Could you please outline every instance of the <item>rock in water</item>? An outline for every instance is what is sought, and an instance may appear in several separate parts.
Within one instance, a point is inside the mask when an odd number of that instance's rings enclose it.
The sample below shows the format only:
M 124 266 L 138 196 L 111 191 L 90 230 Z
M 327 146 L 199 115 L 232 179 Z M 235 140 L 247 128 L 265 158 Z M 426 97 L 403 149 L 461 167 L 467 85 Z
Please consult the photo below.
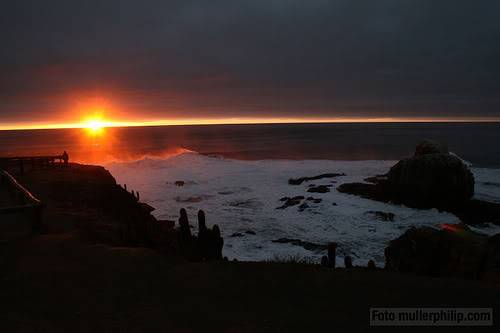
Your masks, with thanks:
M 449 154 L 448 148 L 444 145 L 433 141 L 427 140 L 425 140 L 421 142 L 416 146 L 415 155 L 416 156 L 426 155 L 429 154 Z
M 309 201 L 313 201 L 312 202 L 317 204 L 322 202 L 322 199 L 320 198 L 309 197 L 305 200 Z
M 314 193 L 325 193 L 330 192 L 329 186 L 327 185 L 318 185 L 320 186 L 315 186 L 308 189 L 307 192 Z
M 361 183 L 344 183 L 336 189 L 342 193 L 357 195 L 369 199 L 385 202 L 390 202 L 416 208 L 436 208 L 453 213 L 463 222 L 469 224 L 492 223 L 500 225 L 500 204 L 475 199 L 471 199 L 474 193 L 474 177 L 466 164 L 459 158 L 447 152 L 444 147 L 425 142 L 417 146 L 415 156 L 400 161 L 392 167 L 387 176 L 377 176 L 377 180 L 371 179 L 365 179 L 373 184 Z
M 306 203 L 305 202 L 299 206 L 299 210 L 297 211 L 301 212 L 305 211 L 305 210 L 310 208 L 310 206 Z
M 299 205 L 304 198 L 304 196 L 296 196 L 292 198 L 286 197 L 281 198 L 280 201 L 284 202 L 285 203 L 281 206 L 276 208 L 277 209 L 284 209 L 292 206 Z
M 295 179 L 291 178 L 290 180 L 289 178 L 289 184 L 292 185 L 300 185 L 304 182 L 310 181 L 313 180 L 317 180 L 325 178 L 333 178 L 341 176 L 345 176 L 345 174 L 343 173 L 326 173 L 328 174 L 323 174 L 312 177 L 303 177 Z
M 376 219 L 387 222 L 393 222 L 395 217 L 395 214 L 390 212 L 374 211 L 369 211 L 365 213 L 368 214 L 373 215 Z
M 429 142 L 423 142 L 417 146 L 416 151 L 414 156 L 400 161 L 390 169 L 386 183 L 387 189 L 391 192 L 391 196 L 404 204 L 415 207 L 434 207 L 444 209 L 452 209 L 461 205 L 469 201 L 474 193 L 474 179 L 473 175 L 467 166 L 457 157 L 448 153 L 446 149 Z

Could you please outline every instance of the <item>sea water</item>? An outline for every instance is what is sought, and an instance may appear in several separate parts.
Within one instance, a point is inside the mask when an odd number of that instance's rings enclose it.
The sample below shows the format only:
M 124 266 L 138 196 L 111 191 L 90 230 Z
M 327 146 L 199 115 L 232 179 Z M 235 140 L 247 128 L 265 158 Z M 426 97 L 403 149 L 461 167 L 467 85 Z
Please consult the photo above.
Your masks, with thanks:
M 336 187 L 345 182 L 362 182 L 366 177 L 385 173 L 397 160 L 412 155 L 415 145 L 425 138 L 448 144 L 450 150 L 469 163 L 476 179 L 475 197 L 485 200 L 500 203 L 500 127 L 499 123 L 388 123 L 384 124 L 305 124 L 182 126 L 119 128 L 106 129 L 101 135 L 92 135 L 84 130 L 0 131 L 0 155 L 60 154 L 64 150 L 68 151 L 71 161 L 105 165 L 119 182 L 140 193 L 142 200 L 155 207 L 154 215 L 160 219 L 177 220 L 180 208 L 186 208 L 195 232 L 197 224 L 196 215 L 200 208 L 206 212 L 208 225 L 219 224 L 225 240 L 224 256 L 241 260 L 266 260 L 278 257 L 297 256 L 316 261 L 325 254 L 323 250 L 307 249 L 295 244 L 272 242 L 282 238 L 294 239 L 321 245 L 337 241 L 339 258 L 348 255 L 353 257 L 354 264 L 364 265 L 371 258 L 380 266 L 384 261 L 384 250 L 390 240 L 399 236 L 412 226 L 430 226 L 439 228 L 441 224 L 460 222 L 454 215 L 433 209 L 419 210 L 397 205 L 382 203 L 337 192 Z M 296 196 L 312 197 L 322 202 L 305 201 L 309 207 L 301 210 L 298 205 L 282 209 L 276 209 L 283 205 L 281 198 Z M 325 173 L 345 173 L 345 176 L 306 182 L 296 186 L 287 184 L 289 178 L 320 175 Z M 310 185 L 329 185 L 330 192 L 321 194 L 307 192 Z M 493 234 L 500 231 L 497 227 L 487 224 L 473 228 L 478 232 Z M 376 211 L 394 214 L 394 221 L 385 221 L 377 218 Z M 176 186 L 175 181 L 183 181 L 185 186 Z

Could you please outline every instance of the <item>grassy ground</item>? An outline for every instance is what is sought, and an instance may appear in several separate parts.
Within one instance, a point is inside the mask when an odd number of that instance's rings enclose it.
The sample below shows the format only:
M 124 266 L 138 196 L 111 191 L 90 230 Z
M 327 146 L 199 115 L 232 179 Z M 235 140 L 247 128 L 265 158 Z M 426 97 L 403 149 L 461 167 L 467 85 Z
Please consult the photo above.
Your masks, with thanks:
M 99 218 L 98 214 L 86 212 L 82 207 L 76 210 L 58 205 L 47 189 L 34 183 L 50 180 L 50 174 L 33 174 L 23 181 L 39 191 L 42 198 L 49 201 L 47 216 L 51 219 L 48 234 L 35 236 L 3 245 L 0 261 L 0 332 L 22 331 L 59 332 L 112 332 L 171 331 L 175 332 L 208 331 L 260 332 L 265 331 L 331 331 L 344 332 L 369 330 L 369 307 L 415 307 L 494 307 L 495 321 L 499 323 L 500 287 L 475 281 L 431 278 L 397 274 L 380 270 L 368 271 L 364 269 L 334 270 L 311 265 L 283 263 L 236 263 L 230 262 L 190 263 L 143 248 L 120 248 L 91 243 L 81 237 L 78 226 L 72 219 Z

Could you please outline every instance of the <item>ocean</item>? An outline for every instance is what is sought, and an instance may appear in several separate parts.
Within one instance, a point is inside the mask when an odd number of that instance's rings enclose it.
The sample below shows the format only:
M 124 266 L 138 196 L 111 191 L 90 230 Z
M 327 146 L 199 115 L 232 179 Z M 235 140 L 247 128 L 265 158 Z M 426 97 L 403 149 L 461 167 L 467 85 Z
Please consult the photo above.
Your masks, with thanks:
M 96 163 L 102 163 L 112 160 L 120 161 L 137 159 L 146 156 L 164 156 L 181 148 L 204 154 L 220 155 L 229 158 L 248 160 L 277 159 L 293 159 L 297 160 L 316 159 L 339 160 L 395 160 L 412 154 L 416 144 L 425 139 L 435 140 L 447 144 L 452 151 L 478 167 L 500 167 L 500 123 L 355 123 L 351 124 L 295 124 L 239 125 L 176 126 L 115 128 L 107 129 L 103 135 L 93 138 L 80 129 L 37 130 L 29 131 L 0 131 L 0 155 L 59 154 L 65 149 L 70 153 L 72 160 Z
M 195 232 L 197 210 L 202 209 L 207 213 L 207 225 L 219 224 L 225 240 L 224 255 L 232 259 L 251 261 L 299 256 L 305 259 L 319 261 L 324 252 L 321 246 L 333 241 L 338 243 L 339 266 L 344 255 L 351 255 L 355 264 L 365 265 L 372 258 L 379 266 L 384 264 L 384 249 L 390 240 L 399 236 L 412 226 L 430 226 L 438 228 L 444 223 L 458 223 L 456 216 L 433 209 L 421 210 L 373 201 L 337 192 L 334 187 L 346 182 L 360 182 L 367 177 L 384 173 L 400 159 L 412 155 L 416 144 L 423 139 L 435 140 L 447 144 L 450 150 L 469 164 L 476 178 L 475 197 L 500 203 L 500 123 L 377 123 L 373 124 L 310 124 L 191 126 L 129 128 L 108 128 L 100 135 L 92 135 L 83 130 L 0 131 L 0 155 L 58 154 L 67 149 L 71 160 L 104 165 L 120 183 L 140 193 L 141 199 L 156 208 L 154 215 L 160 219 L 177 220 L 180 208 L 186 208 Z M 345 176 L 308 182 L 296 186 L 287 184 L 289 178 L 320 175 L 325 173 L 345 173 Z M 299 205 L 281 209 L 283 197 L 304 196 L 302 209 Z M 489 235 L 500 232 L 499 228 L 488 223 L 473 229 Z M 308 193 L 310 185 L 329 185 L 330 193 Z M 375 212 L 394 213 L 394 221 L 382 221 Z M 176 186 L 176 181 L 183 181 L 185 186 Z

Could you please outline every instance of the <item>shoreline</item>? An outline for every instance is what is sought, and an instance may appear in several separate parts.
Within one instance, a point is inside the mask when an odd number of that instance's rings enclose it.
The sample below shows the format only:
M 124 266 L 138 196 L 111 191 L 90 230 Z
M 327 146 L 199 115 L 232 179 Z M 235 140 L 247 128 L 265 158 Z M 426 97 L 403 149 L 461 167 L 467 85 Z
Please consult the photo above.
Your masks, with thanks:
M 330 242 L 339 242 L 339 254 L 353 256 L 355 264 L 362 265 L 373 259 L 381 267 L 384 263 L 383 251 L 389 241 L 398 237 L 409 227 L 459 222 L 458 218 L 449 214 L 442 214 L 435 210 L 417 210 L 403 206 L 386 204 L 338 193 L 336 187 L 345 182 L 356 182 L 373 175 L 387 171 L 394 162 L 380 161 L 372 162 L 316 161 L 276 161 L 264 160 L 258 161 L 216 160 L 200 155 L 187 154 L 170 158 L 166 160 L 156 159 L 115 165 L 110 169 L 121 183 L 125 182 L 145 193 L 143 198 L 158 209 L 153 213 L 159 218 L 176 219 L 179 208 L 193 207 L 187 213 L 195 219 L 198 208 L 206 211 L 209 222 L 220 224 L 229 248 L 224 247 L 228 257 L 247 261 L 270 260 L 275 254 L 280 257 L 299 255 L 319 262 L 326 251 L 312 252 L 292 244 L 272 243 L 283 238 L 293 239 L 325 246 Z M 297 186 L 288 185 L 289 178 L 318 175 L 326 172 L 347 173 L 342 177 L 307 181 Z M 310 193 L 307 186 L 312 185 L 332 185 L 327 193 Z M 302 197 L 297 204 L 278 209 L 285 203 L 279 200 L 286 197 L 292 198 L 297 196 Z M 394 221 L 381 221 L 373 211 L 395 214 Z M 178 180 L 186 181 L 186 186 L 178 187 L 174 183 Z M 253 231 L 258 235 L 247 235 L 247 231 Z M 188 171 L 190 166 L 197 166 L 193 171 Z M 388 236 L 378 236 L 387 232 Z M 357 251 L 361 245 L 362 253 Z M 344 264 L 339 258 L 339 265 Z M 353 255 L 352 250 L 359 256 Z
M 40 327 L 51 327 L 57 331 L 83 327 L 94 330 L 119 329 L 140 330 L 169 328 L 173 330 L 215 329 L 226 331 L 265 331 L 331 328 L 332 324 L 349 327 L 355 331 L 364 331 L 368 324 L 368 309 L 376 305 L 399 306 L 412 306 L 419 304 L 442 306 L 445 299 L 447 306 L 462 306 L 466 303 L 476 306 L 500 308 L 500 301 L 497 296 L 500 286 L 497 282 L 421 276 L 368 268 L 336 269 L 307 264 L 266 262 L 230 262 L 220 261 L 190 262 L 162 250 L 149 249 L 139 245 L 106 245 L 106 241 L 86 236 L 85 228 L 89 226 L 108 226 L 113 224 L 113 212 L 104 210 L 105 205 L 110 202 L 109 188 L 119 189 L 111 176 L 102 167 L 73 165 L 69 168 L 41 170 L 25 176 L 20 180 L 49 205 L 44 217 L 49 225 L 48 233 L 31 236 L 5 247 L 0 258 L 3 301 L 0 306 L 3 317 L 1 326 L 5 329 L 23 327 L 28 331 Z M 498 320 L 498 312 L 494 311 L 494 321 Z M 354 292 L 364 299 L 353 298 Z M 20 295 L 30 295 L 28 300 Z M 102 191 L 105 196 L 96 195 Z

